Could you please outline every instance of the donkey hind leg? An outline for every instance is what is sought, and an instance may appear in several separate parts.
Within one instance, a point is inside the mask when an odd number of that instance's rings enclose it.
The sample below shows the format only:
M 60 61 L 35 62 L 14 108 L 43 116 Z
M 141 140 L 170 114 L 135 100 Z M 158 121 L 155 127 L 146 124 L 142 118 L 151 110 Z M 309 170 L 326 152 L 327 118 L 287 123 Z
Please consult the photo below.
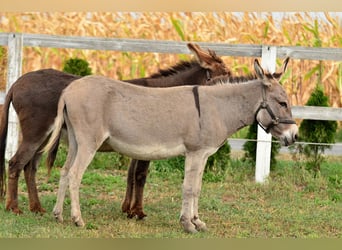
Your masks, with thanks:
M 30 161 L 33 157 L 40 145 L 41 144 L 32 144 L 28 145 L 28 144 L 22 142 L 19 146 L 14 156 L 10 159 L 9 163 L 8 174 L 8 185 L 6 205 L 6 210 L 12 211 L 14 213 L 18 214 L 22 213 L 18 206 L 18 179 L 22 170 Z
M 69 146 L 67 155 L 66 160 L 63 167 L 60 171 L 60 175 L 59 186 L 58 188 L 56 201 L 55 205 L 53 209 L 53 214 L 57 222 L 63 222 L 63 205 L 66 193 L 67 187 L 68 189 L 69 181 L 68 174 L 71 166 L 74 161 L 76 153 L 76 146 L 75 142 L 72 137 L 69 137 Z M 71 130 L 70 133 L 72 132 Z
M 29 162 L 25 167 L 24 170 L 25 179 L 28 191 L 29 203 L 29 208 L 31 212 L 40 213 L 42 214 L 46 212 L 46 211 L 41 205 L 39 200 L 37 187 L 36 182 L 36 175 L 38 163 L 41 157 L 42 153 L 40 153 L 36 152 L 32 159 Z
M 191 152 L 186 155 L 185 162 L 185 174 L 183 184 L 183 198 L 181 214 L 180 218 L 180 222 L 186 232 L 193 233 L 200 231 L 206 230 L 206 224 L 199 219 L 198 212 L 198 201 L 201 189 L 201 183 L 204 169 L 208 156 L 205 152 Z
M 123 212 L 128 214 L 128 218 L 130 214 L 131 202 L 132 204 L 134 185 L 135 185 L 134 180 L 135 179 L 134 176 L 135 171 L 138 160 L 134 159 L 132 159 L 128 170 L 127 181 L 126 192 L 124 200 L 121 207 L 122 211 Z
M 78 148 L 76 156 L 74 161 L 70 169 L 68 177 L 69 177 L 69 188 L 71 203 L 71 215 L 72 219 L 76 226 L 82 227 L 85 225 L 81 215 L 80 205 L 79 198 L 79 190 L 82 178 L 85 171 L 88 166 L 95 155 L 96 149 L 92 150 L 85 148 Z
M 148 172 L 149 165 L 149 161 L 138 160 L 136 164 L 134 175 L 134 182 L 133 189 L 134 187 L 133 196 L 131 199 L 130 214 L 127 216 L 131 218 L 136 215 L 138 219 L 142 219 L 147 216 L 144 212 L 143 209 L 143 195 L 144 187 L 145 185 Z

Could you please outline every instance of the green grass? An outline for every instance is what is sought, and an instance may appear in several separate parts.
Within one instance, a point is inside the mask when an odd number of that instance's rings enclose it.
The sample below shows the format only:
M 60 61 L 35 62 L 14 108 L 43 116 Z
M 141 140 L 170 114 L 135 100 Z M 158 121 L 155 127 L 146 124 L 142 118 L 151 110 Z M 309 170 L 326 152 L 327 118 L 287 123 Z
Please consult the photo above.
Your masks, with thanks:
M 180 164 L 182 160 L 152 162 L 145 190 L 145 212 L 149 215 L 143 222 L 127 218 L 121 211 L 121 203 L 125 193 L 128 159 L 113 153 L 98 153 L 84 175 L 80 192 L 82 214 L 87 226 L 77 229 L 70 221 L 70 200 L 67 196 L 64 207 L 64 224 L 56 223 L 51 213 L 56 199 L 55 193 L 58 187 L 59 169 L 54 167 L 50 179 L 46 182 L 46 170 L 44 166 L 39 168 L 38 181 L 42 205 L 48 212 L 43 215 L 29 213 L 26 188 L 22 177 L 20 181 L 19 204 L 24 213 L 18 216 L 4 210 L 4 202 L 0 202 L 0 237 L 19 238 L 327 238 L 342 238 L 342 165 L 340 157 L 327 159 L 319 175 L 315 177 L 303 167 L 303 163 L 294 161 L 288 157 L 279 159 L 278 164 L 271 174 L 267 184 L 263 185 L 254 182 L 254 167 L 236 157 L 232 158 L 227 169 L 219 174 L 224 176 L 219 181 L 204 177 L 199 206 L 200 218 L 207 223 L 208 231 L 192 235 L 184 233 L 179 223 L 179 217 L 181 206 L 181 190 L 183 173 L 180 168 L 175 170 L 169 169 L 174 164 Z M 56 164 L 61 165 L 64 156 L 60 154 Z

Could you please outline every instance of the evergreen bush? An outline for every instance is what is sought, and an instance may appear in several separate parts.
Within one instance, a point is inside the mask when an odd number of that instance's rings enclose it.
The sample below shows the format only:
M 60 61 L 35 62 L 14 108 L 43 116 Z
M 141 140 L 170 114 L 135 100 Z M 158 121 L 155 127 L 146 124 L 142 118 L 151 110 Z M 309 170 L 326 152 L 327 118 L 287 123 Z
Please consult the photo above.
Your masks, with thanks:
M 325 150 L 332 147 L 326 143 L 334 143 L 337 127 L 337 121 L 313 120 L 308 120 L 303 120 L 299 128 L 299 137 L 300 141 L 310 142 L 315 144 L 299 145 L 297 148 L 297 150 L 305 155 L 307 161 L 306 164 L 307 169 L 314 171 L 316 175 L 320 170 L 321 165 L 324 160 L 323 154 Z M 306 105 L 309 106 L 319 106 L 328 107 L 328 97 L 324 94 L 322 86 L 318 84 L 311 95 Z
M 69 73 L 76 75 L 82 76 L 91 75 L 92 73 L 92 71 L 90 67 L 89 68 L 89 64 L 86 60 L 78 58 L 70 58 L 64 62 L 63 71 Z

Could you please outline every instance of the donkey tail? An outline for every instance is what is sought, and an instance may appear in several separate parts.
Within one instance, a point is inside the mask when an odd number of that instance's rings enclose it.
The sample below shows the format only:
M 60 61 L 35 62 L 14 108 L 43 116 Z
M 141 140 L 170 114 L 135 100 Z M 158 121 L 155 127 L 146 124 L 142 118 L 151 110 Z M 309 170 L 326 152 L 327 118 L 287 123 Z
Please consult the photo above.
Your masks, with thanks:
M 49 154 L 55 150 L 56 150 L 56 145 L 58 145 L 61 132 L 63 124 L 64 124 L 64 116 L 65 102 L 63 98 L 63 96 L 61 96 L 58 105 L 57 116 L 56 116 L 53 127 L 52 126 L 53 131 L 49 139 L 49 140 L 45 146 L 42 151 L 43 151 Z
M 6 179 L 5 160 L 5 154 L 7 139 L 8 123 L 9 107 L 13 97 L 13 88 L 10 88 L 6 96 L 2 111 L 0 127 L 0 198 L 4 197 L 6 193 Z

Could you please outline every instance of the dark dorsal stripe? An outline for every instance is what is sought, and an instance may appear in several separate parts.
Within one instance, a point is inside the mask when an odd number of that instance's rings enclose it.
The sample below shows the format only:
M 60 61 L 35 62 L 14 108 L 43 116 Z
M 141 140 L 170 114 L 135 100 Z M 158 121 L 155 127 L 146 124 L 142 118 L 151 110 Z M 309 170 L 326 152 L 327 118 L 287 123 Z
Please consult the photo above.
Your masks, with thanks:
M 199 118 L 201 115 L 200 106 L 199 99 L 198 86 L 194 86 L 192 90 L 194 95 L 195 105 L 198 112 Z

